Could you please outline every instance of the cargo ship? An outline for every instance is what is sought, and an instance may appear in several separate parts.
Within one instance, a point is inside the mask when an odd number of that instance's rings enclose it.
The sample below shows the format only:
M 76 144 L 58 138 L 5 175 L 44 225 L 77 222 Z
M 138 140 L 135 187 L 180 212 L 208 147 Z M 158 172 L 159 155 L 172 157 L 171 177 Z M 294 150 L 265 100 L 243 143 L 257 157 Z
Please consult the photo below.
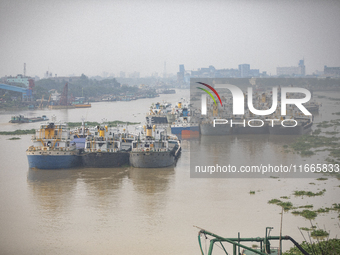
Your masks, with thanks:
M 183 131 L 189 132 L 190 133 L 192 132 L 199 133 L 199 130 L 200 126 L 198 122 L 194 121 L 190 113 L 190 111 L 189 109 L 185 107 L 186 108 L 181 109 L 181 112 L 177 118 L 176 122 L 175 122 L 170 126 L 171 128 L 171 133 L 181 135 Z
M 131 151 L 132 142 L 135 140 L 135 136 L 126 132 L 125 133 L 125 128 L 122 133 L 116 128 L 109 128 L 106 126 L 97 126 L 94 130 L 90 131 L 90 134 L 86 137 L 84 153 L 81 155 L 83 166 L 87 167 L 102 168 L 120 167 L 129 164 L 129 151 Z
M 79 151 L 76 147 L 76 143 L 72 143 L 72 139 L 70 135 L 70 130 L 66 124 L 58 124 L 51 122 L 46 124 L 42 124 L 39 129 L 37 129 L 35 134 L 32 138 L 33 145 L 26 150 L 26 154 L 28 159 L 29 166 L 30 168 L 45 169 L 62 169 L 80 166 L 81 164 L 81 160 L 79 155 Z
M 171 107 L 171 104 L 160 104 L 158 101 L 156 104 L 151 106 L 149 111 L 146 116 L 146 120 L 147 122 L 150 117 L 152 121 L 152 123 L 157 124 L 167 124 L 168 122 L 167 115 L 168 107 Z
M 132 149 L 130 153 L 130 159 L 129 159 L 131 166 L 138 168 L 159 168 L 166 167 L 174 165 L 180 154 L 181 148 L 180 143 L 176 136 L 171 136 L 167 135 L 165 130 L 156 128 L 156 126 L 151 124 L 151 120 L 149 118 L 149 123 L 143 127 L 144 131 L 141 131 L 136 141 L 132 141 Z

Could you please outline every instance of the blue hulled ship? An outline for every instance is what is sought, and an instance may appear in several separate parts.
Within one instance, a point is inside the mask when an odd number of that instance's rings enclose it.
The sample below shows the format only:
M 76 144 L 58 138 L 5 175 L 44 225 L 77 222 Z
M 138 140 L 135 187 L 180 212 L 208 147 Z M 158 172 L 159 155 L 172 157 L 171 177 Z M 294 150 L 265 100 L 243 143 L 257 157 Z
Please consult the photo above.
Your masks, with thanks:
M 79 151 L 76 147 L 76 143 L 72 142 L 73 138 L 70 133 L 70 129 L 68 128 L 66 124 L 56 124 L 53 122 L 49 122 L 51 123 L 42 124 L 39 129 L 37 129 L 35 134 L 32 138 L 33 145 L 29 147 L 26 151 L 27 156 L 29 165 L 30 168 L 45 169 L 58 169 L 75 167 L 81 165 L 81 159 L 79 155 Z

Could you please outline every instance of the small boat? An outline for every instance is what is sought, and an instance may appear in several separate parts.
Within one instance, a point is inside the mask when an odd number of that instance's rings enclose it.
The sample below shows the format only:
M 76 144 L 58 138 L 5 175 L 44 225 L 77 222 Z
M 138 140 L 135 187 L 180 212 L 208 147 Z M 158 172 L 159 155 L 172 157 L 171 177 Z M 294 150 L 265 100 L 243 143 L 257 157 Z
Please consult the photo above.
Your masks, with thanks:
M 13 123 L 29 123 L 34 122 L 45 121 L 50 120 L 45 116 L 47 115 L 43 115 L 40 117 L 29 118 L 22 116 L 24 115 L 19 115 L 15 116 L 12 116 L 10 121 L 8 122 Z
M 91 107 L 91 104 L 89 103 L 85 104 L 74 104 L 75 108 L 87 108 Z
M 29 118 L 28 117 L 30 123 L 31 122 L 35 122 L 44 121 L 48 121 L 49 119 L 45 116 L 47 115 L 42 115 L 41 117 Z
M 76 143 L 72 143 L 72 139 L 70 134 L 70 130 L 66 124 L 58 124 L 51 122 L 46 124 L 42 124 L 39 129 L 37 129 L 35 134 L 32 138 L 33 145 L 26 150 L 26 154 L 28 159 L 29 166 L 30 168 L 45 169 L 62 169 L 80 166 L 81 164 L 79 155 L 79 151 L 76 147 Z
M 85 99 L 85 97 L 76 97 L 74 102 L 71 104 L 76 108 L 87 108 L 91 107 L 91 105 L 88 101 L 86 104 Z

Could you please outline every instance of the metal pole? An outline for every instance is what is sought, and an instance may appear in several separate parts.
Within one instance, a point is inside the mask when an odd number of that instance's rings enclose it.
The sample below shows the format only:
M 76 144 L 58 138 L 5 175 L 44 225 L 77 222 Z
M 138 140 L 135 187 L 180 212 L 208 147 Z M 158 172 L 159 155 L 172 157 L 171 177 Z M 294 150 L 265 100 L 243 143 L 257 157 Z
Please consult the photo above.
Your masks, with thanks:
M 240 245 L 240 232 L 238 232 L 238 242 Z M 241 254 L 240 253 L 240 246 L 238 246 L 238 254 L 237 255 Z

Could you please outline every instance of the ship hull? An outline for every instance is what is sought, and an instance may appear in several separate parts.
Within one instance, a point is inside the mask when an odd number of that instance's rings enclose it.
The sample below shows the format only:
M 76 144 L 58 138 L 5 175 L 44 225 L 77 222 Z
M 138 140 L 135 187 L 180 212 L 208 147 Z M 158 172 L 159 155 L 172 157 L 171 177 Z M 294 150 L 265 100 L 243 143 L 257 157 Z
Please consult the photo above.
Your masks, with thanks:
M 224 124 L 220 125 L 222 124 L 215 125 L 215 127 L 214 128 L 212 123 L 205 123 L 200 125 L 200 129 L 201 135 L 208 136 L 228 135 L 231 134 L 231 129 L 229 125 Z
M 174 126 L 176 127 L 171 127 L 171 133 L 173 134 L 177 134 L 181 135 L 184 130 L 192 132 L 199 132 L 199 126 Z
M 40 152 L 37 151 L 33 152 L 28 152 L 27 155 L 29 166 L 30 168 L 45 169 L 64 169 L 76 167 L 81 166 L 81 160 L 79 156 L 75 153 L 69 154 L 71 153 L 66 153 L 66 155 L 59 155 L 64 152 L 60 152 L 60 154 L 37 154 Z
M 260 127 L 253 127 L 245 126 L 247 127 L 241 126 L 237 126 L 232 128 L 232 133 L 235 134 L 267 134 L 269 133 L 269 129 L 267 125 Z
M 294 127 L 284 127 L 280 125 L 279 127 L 278 125 L 271 127 L 269 127 L 269 133 L 273 135 L 301 135 L 306 134 L 311 131 L 311 129 L 313 122 L 311 122 L 305 125 L 298 125 Z
M 161 152 L 157 152 L 151 151 L 153 152 L 134 151 L 136 152 L 130 152 L 130 159 L 129 159 L 131 166 L 138 168 L 159 168 L 171 166 L 175 163 L 176 159 L 175 154 L 171 151 Z
M 174 114 L 167 114 L 167 119 L 168 123 L 172 123 L 176 121 L 176 115 Z
M 84 167 L 103 168 L 119 167 L 130 164 L 129 163 L 129 152 L 91 152 L 89 153 L 85 153 L 81 156 Z

